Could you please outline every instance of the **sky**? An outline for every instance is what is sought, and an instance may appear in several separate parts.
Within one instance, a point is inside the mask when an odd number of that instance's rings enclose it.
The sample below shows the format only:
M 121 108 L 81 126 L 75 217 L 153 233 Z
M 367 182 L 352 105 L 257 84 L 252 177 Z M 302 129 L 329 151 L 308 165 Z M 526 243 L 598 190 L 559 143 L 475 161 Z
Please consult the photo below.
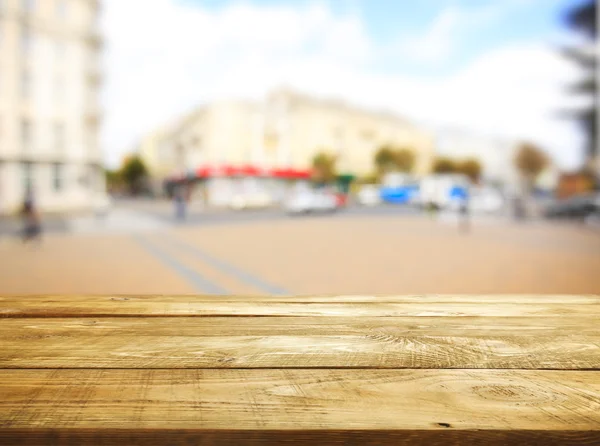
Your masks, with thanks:
M 118 164 L 125 153 L 132 151 L 142 136 L 201 104 L 226 98 L 262 99 L 270 89 L 287 86 L 309 94 L 342 99 L 357 106 L 389 110 L 432 129 L 449 127 L 508 139 L 533 141 L 542 147 L 565 169 L 575 168 L 582 160 L 581 138 L 575 125 L 556 113 L 575 102 L 564 90 L 579 74 L 576 68 L 556 52 L 557 48 L 574 40 L 561 21 L 561 13 L 578 0 L 176 0 L 105 0 L 101 19 L 105 40 L 103 62 L 106 80 L 101 97 L 106 116 L 102 135 L 107 161 L 112 167 Z

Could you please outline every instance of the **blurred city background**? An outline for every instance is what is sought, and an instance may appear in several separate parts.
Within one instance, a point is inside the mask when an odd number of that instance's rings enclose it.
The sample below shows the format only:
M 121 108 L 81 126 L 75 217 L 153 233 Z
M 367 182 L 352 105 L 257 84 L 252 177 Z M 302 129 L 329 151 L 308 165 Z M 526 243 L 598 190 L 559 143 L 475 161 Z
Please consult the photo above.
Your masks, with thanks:
M 600 160 L 597 137 L 597 7 L 592 0 L 425 0 L 414 2 L 379 0 L 0 0 L 0 293 L 217 294 L 600 293 Z

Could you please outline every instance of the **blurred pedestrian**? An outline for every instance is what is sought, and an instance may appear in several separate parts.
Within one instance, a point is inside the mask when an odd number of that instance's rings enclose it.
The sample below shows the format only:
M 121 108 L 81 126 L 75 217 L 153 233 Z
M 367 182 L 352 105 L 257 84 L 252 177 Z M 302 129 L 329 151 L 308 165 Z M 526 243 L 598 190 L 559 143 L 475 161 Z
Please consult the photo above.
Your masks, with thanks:
M 176 214 L 176 218 L 181 221 L 185 220 L 186 216 L 186 203 L 187 195 L 182 185 L 177 186 L 174 192 L 174 197 Z
M 467 191 L 462 198 L 460 203 L 459 212 L 460 214 L 459 223 L 461 231 L 466 233 L 469 232 L 470 226 L 470 221 L 469 196 Z
M 22 235 L 24 243 L 35 240 L 41 241 L 41 220 L 36 208 L 33 195 L 30 191 L 26 194 L 21 211 L 21 215 L 23 222 L 23 233 Z
M 437 205 L 433 202 L 431 201 L 427 203 L 426 206 L 427 213 L 431 219 L 435 219 L 437 211 Z
M 514 199 L 514 216 L 516 221 L 521 221 L 525 220 L 526 216 L 524 201 L 522 197 L 518 196 L 517 195 Z

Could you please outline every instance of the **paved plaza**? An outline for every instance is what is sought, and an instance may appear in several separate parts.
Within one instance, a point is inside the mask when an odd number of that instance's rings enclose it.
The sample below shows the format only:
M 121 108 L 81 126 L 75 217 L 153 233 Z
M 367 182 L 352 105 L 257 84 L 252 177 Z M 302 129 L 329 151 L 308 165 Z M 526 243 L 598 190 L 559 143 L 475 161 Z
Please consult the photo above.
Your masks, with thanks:
M 501 221 L 476 221 L 469 234 L 461 233 L 451 219 L 433 220 L 419 216 L 373 215 L 343 217 L 324 216 L 236 222 L 231 224 L 189 225 L 143 224 L 135 218 L 113 231 L 80 230 L 69 234 L 48 234 L 39 246 L 25 246 L 12 237 L 0 241 L 0 294 L 237 294 L 246 295 L 269 294 L 377 294 L 466 293 L 600 293 L 600 231 L 582 226 L 533 222 L 520 225 Z

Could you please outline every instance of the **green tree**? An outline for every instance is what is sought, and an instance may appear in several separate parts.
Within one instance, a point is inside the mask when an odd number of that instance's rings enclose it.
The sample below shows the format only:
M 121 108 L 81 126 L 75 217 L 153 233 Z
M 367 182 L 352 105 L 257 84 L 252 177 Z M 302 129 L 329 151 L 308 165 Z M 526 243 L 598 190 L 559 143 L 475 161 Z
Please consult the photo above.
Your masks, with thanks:
M 582 78 L 571 85 L 570 90 L 573 94 L 590 98 L 591 100 L 588 106 L 569 111 L 568 114 L 578 121 L 586 137 L 586 152 L 587 160 L 591 161 L 598 155 L 597 134 L 597 69 L 596 44 L 597 30 L 596 13 L 597 9 L 596 0 L 586 0 L 577 4 L 565 12 L 564 19 L 566 26 L 584 38 L 588 42 L 578 46 L 570 47 L 562 50 L 563 55 L 571 60 L 582 69 Z
M 518 149 L 514 160 L 515 166 L 521 175 L 528 190 L 532 188 L 535 183 L 535 181 L 542 171 L 546 168 L 549 163 L 549 160 L 546 154 L 538 147 L 531 143 L 525 142 L 520 145 Z
M 474 159 L 467 159 L 457 164 L 456 168 L 458 172 L 463 174 L 467 176 L 473 183 L 478 183 L 480 179 L 482 171 L 482 165 L 478 160 Z
M 374 162 L 375 168 L 379 175 L 383 174 L 390 171 L 394 170 L 396 163 L 394 149 L 388 145 L 384 145 L 377 150 L 374 157 Z
M 122 185 L 122 179 L 119 170 L 104 169 L 105 180 L 108 190 L 113 191 L 118 188 Z
M 148 175 L 148 171 L 142 159 L 136 154 L 125 159 L 119 173 L 120 176 L 127 187 L 132 194 L 138 194 L 143 190 L 145 181 Z
M 412 172 L 415 164 L 416 159 L 415 154 L 412 150 L 408 149 L 398 149 L 393 152 L 393 157 L 394 165 L 397 170 L 401 172 L 408 173 Z
M 434 160 L 433 164 L 432 171 L 437 174 L 441 174 L 456 173 L 457 171 L 457 164 L 453 159 L 443 157 L 439 157 Z
M 324 151 L 321 151 L 315 155 L 312 161 L 312 165 L 314 172 L 314 179 L 319 182 L 323 183 L 327 183 L 331 182 L 336 179 L 337 174 L 336 167 L 337 157 Z
M 370 173 L 368 174 L 363 176 L 359 178 L 360 179 L 356 182 L 362 185 L 374 185 L 378 183 L 378 177 L 377 173 Z

